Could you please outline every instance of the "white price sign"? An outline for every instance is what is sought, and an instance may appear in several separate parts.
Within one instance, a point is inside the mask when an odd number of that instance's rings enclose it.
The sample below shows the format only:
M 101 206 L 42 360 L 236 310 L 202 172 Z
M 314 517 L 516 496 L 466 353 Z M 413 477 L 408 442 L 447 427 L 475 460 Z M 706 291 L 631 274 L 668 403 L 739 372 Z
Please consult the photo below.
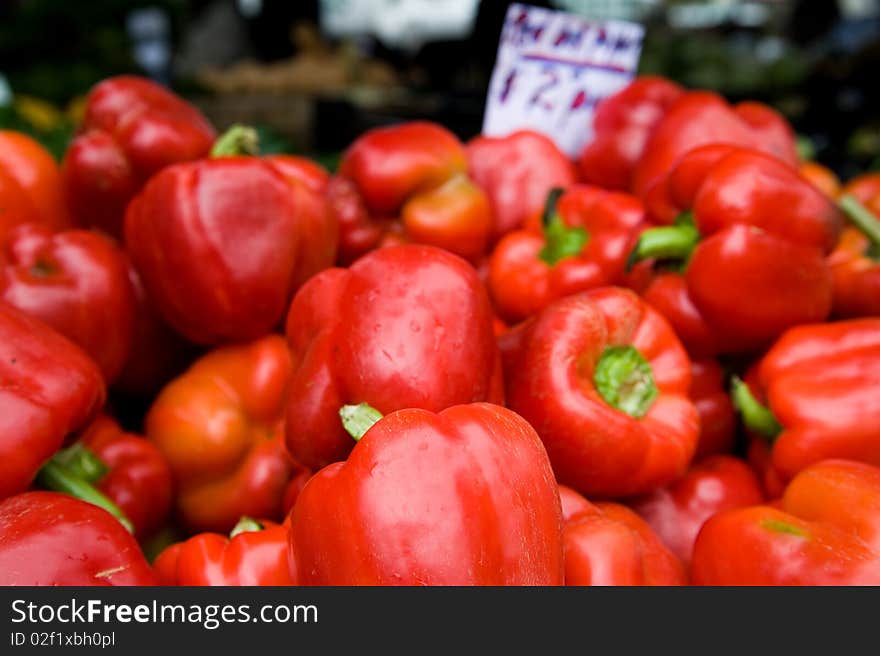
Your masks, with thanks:
M 645 29 L 639 24 L 623 21 L 590 21 L 574 14 L 518 4 L 509 6 L 502 32 L 495 66 L 489 88 L 482 134 L 489 136 L 504 136 L 519 129 L 529 128 L 547 135 L 569 156 L 576 157 L 592 137 L 592 119 L 594 110 L 599 101 L 626 86 L 633 77 L 637 68 Z

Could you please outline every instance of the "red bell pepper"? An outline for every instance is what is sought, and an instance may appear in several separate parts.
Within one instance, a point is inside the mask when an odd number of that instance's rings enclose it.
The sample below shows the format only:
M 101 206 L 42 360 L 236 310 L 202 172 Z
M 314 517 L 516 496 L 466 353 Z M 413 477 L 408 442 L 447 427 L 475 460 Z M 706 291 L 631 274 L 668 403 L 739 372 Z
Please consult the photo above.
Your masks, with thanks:
M 752 351 L 764 346 L 792 325 L 824 320 L 831 310 L 831 275 L 825 257 L 837 244 L 843 216 L 833 203 L 789 166 L 757 151 L 717 144 L 692 150 L 671 169 L 666 178 L 666 188 L 680 217 L 677 225 L 654 228 L 643 232 L 631 256 L 631 262 L 650 257 L 686 264 L 687 296 L 725 351 Z
M 880 174 L 873 173 L 860 176 L 852 180 L 841 190 L 840 205 L 852 223 L 845 228 L 837 246 L 829 257 L 834 289 L 833 316 L 841 318 L 853 318 L 867 316 L 880 316 Z
M 639 516 L 627 507 L 617 503 L 603 502 L 592 504 L 573 490 L 564 486 L 559 486 L 564 522 L 563 539 L 565 554 L 565 586 L 669 586 L 686 584 L 685 570 L 678 558 L 668 549 Z
M 668 109 L 664 117 L 654 130 L 635 169 L 633 177 L 633 192 L 643 201 L 652 220 L 659 223 L 672 224 L 680 210 L 669 196 L 666 187 L 666 177 L 684 155 L 693 149 L 712 144 L 727 144 L 759 150 L 796 169 L 798 163 L 794 134 L 787 122 L 771 108 L 756 102 L 744 102 L 732 107 L 720 96 L 706 91 L 692 91 L 682 95 Z
M 159 554 L 152 565 L 161 584 L 168 586 L 285 586 L 296 585 L 296 568 L 292 565 L 288 541 L 288 527 L 265 521 L 257 521 L 250 518 L 242 518 L 228 537 L 215 533 L 203 533 L 192 537 L 184 542 L 171 545 Z
M 81 472 L 84 462 L 88 469 L 86 479 L 116 505 L 133 526 L 135 535 L 140 539 L 149 537 L 163 526 L 171 508 L 172 496 L 172 475 L 168 464 L 154 444 L 141 436 L 123 431 L 116 421 L 106 415 L 100 415 L 80 436 L 75 444 L 62 452 L 68 465 L 73 460 Z
M 385 248 L 369 253 L 348 269 L 329 269 L 315 276 L 299 290 L 288 312 L 287 333 L 294 364 L 287 411 L 287 446 L 295 461 L 314 470 L 345 458 L 353 446 L 339 419 L 338 408 L 346 404 L 369 403 L 383 413 L 405 408 L 422 408 L 436 412 L 453 405 L 477 401 L 501 402 L 503 396 L 500 360 L 493 332 L 493 316 L 488 297 L 474 269 L 460 258 L 435 247 L 412 244 Z
M 60 170 L 52 156 L 43 146 L 25 134 L 10 130 L 0 130 L 0 217 L 0 247 L 5 241 L 6 235 L 13 227 L 25 223 L 35 223 L 46 226 L 54 230 L 62 230 L 72 226 L 72 220 L 65 205 Z
M 540 215 L 547 196 L 553 188 L 567 188 L 576 182 L 575 169 L 568 157 L 546 135 L 528 130 L 520 130 L 504 137 L 477 136 L 467 144 L 468 169 L 473 180 L 488 196 L 494 220 L 491 242 L 495 242 L 506 234 L 522 226 L 531 215 Z
M 713 454 L 731 451 L 734 444 L 735 414 L 724 378 L 724 373 L 719 363 L 714 360 L 693 360 L 691 368 L 692 380 L 689 395 L 695 406 L 700 418 L 700 434 L 694 459 L 700 459 Z
M 292 510 L 301 492 L 305 485 L 314 473 L 313 471 L 295 463 L 294 464 L 294 472 L 285 490 L 282 503 L 283 516 L 288 516 Z
M 229 532 L 242 516 L 280 519 L 284 492 L 293 471 L 293 465 L 284 446 L 283 414 L 291 368 L 290 356 L 283 338 L 277 335 L 270 335 L 253 342 L 220 348 L 201 357 L 186 371 L 163 389 L 147 413 L 145 427 L 147 436 L 159 449 L 171 467 L 176 487 L 175 505 L 178 518 L 187 530 Z
M 193 160 L 206 156 L 215 140 L 215 133 L 211 125 L 197 109 L 166 89 L 146 79 L 133 76 L 118 76 L 103 80 L 90 91 L 86 103 L 84 119 L 64 157 L 63 174 L 66 197 L 71 209 L 82 224 L 98 227 L 116 237 L 121 237 L 126 206 L 149 178 L 163 168 L 174 163 Z
M 671 485 L 630 501 L 630 505 L 649 525 L 666 546 L 686 565 L 690 563 L 694 544 L 700 529 L 707 520 L 721 511 L 761 504 L 764 499 L 762 487 L 756 475 L 746 463 L 730 455 L 715 455 L 698 462 L 680 479 Z
M 747 428 L 756 436 L 772 445 L 771 464 L 784 483 L 811 464 L 830 458 L 842 458 L 880 465 L 880 405 L 876 391 L 880 381 L 880 317 L 801 326 L 790 329 L 765 354 L 748 380 L 751 386 L 739 380 L 734 383 L 733 398 Z
M 87 423 L 104 403 L 105 389 L 101 374 L 94 362 L 78 347 L 44 324 L 24 314 L 6 303 L 0 302 L 0 414 L 0 499 L 26 490 L 40 467 L 60 448 L 67 437 Z
M 156 585 L 157 581 L 135 540 L 115 518 L 99 507 L 63 494 L 39 491 L 19 494 L 0 502 L 0 586 L 127 586 Z
M 501 406 L 481 403 L 450 407 L 437 414 L 421 409 L 399 410 L 375 422 L 379 413 L 368 407 L 345 408 L 348 426 L 359 440 L 346 461 L 333 464 L 316 473 L 305 486 L 292 512 L 290 540 L 302 585 L 560 585 L 563 579 L 562 520 L 558 490 L 544 449 L 534 430 L 521 418 Z
M 550 193 L 542 216 L 535 221 L 527 222 L 525 229 L 513 231 L 504 236 L 490 256 L 488 286 L 496 309 L 508 321 L 515 322 L 527 318 L 554 300 L 580 291 L 624 282 L 626 259 L 644 225 L 644 209 L 638 200 L 626 194 L 606 191 L 592 186 L 576 185 L 565 191 L 558 189 Z
M 579 173 L 583 181 L 608 189 L 627 191 L 631 189 L 633 172 L 643 153 L 648 140 L 673 103 L 685 93 L 682 87 L 662 77 L 640 76 L 631 83 L 613 95 L 606 98 L 597 106 L 593 120 L 593 139 L 582 152 L 578 160 Z
M 880 469 L 861 463 L 829 459 L 806 468 L 791 481 L 777 507 L 755 506 L 722 512 L 711 519 L 704 525 L 696 541 L 692 564 L 692 583 L 703 585 L 880 585 Z
M 135 306 L 125 255 L 109 238 L 92 231 L 75 230 L 53 233 L 48 227 L 28 223 L 13 230 L 0 254 L 0 298 L 44 322 L 82 347 L 98 364 L 107 382 L 112 383 L 120 372 L 129 354 L 132 341 Z
M 236 125 L 216 143 L 212 158 L 169 166 L 153 177 L 128 207 L 125 230 L 127 248 L 151 298 L 170 325 L 194 343 L 209 344 L 249 340 L 263 335 L 278 325 L 297 286 L 318 269 L 331 265 L 335 256 L 336 221 L 313 188 L 314 172 L 295 160 L 237 156 L 233 153 L 255 152 L 257 145 L 254 131 Z
M 546 447 L 558 481 L 588 496 L 613 497 L 639 494 L 670 483 L 685 472 L 695 451 L 699 432 L 699 416 L 688 395 L 691 382 L 691 361 L 667 322 L 630 290 L 608 287 L 570 296 L 551 304 L 534 317 L 499 337 L 503 357 L 508 406 L 529 421 L 536 429 Z
M 841 187 L 840 181 L 833 171 L 815 161 L 804 161 L 800 163 L 799 170 L 800 175 L 812 184 L 829 198 L 836 198 L 840 195 Z
M 492 230 L 492 214 L 486 195 L 469 179 L 464 147 L 455 135 L 438 125 L 420 120 L 395 126 L 373 129 L 363 134 L 344 153 L 336 176 L 327 189 L 328 200 L 340 224 L 339 261 L 346 265 L 374 248 L 403 240 L 432 245 L 446 249 L 474 261 L 484 253 Z

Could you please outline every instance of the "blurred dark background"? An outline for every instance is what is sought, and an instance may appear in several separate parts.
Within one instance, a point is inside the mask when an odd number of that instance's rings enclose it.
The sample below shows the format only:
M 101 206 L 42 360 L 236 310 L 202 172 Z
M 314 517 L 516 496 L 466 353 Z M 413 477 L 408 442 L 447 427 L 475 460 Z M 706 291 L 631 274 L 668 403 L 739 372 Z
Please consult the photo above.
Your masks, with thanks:
M 56 0 L 0 0 L 0 125 L 29 131 L 60 155 L 78 119 L 84 95 L 97 80 L 126 71 L 146 75 L 170 86 L 200 106 L 220 128 L 237 121 L 259 124 L 265 150 L 301 152 L 315 156 L 331 167 L 338 152 L 366 128 L 416 117 L 442 122 L 465 139 L 479 132 L 486 91 L 508 2 L 481 0 L 99 0 L 73 3 Z M 685 85 L 717 90 L 732 100 L 751 98 L 772 104 L 789 118 L 814 156 L 845 178 L 880 166 L 880 0 L 679 0 L 555 0 L 526 3 L 563 9 L 596 19 L 618 18 L 638 20 L 648 27 L 639 71 L 665 75 Z

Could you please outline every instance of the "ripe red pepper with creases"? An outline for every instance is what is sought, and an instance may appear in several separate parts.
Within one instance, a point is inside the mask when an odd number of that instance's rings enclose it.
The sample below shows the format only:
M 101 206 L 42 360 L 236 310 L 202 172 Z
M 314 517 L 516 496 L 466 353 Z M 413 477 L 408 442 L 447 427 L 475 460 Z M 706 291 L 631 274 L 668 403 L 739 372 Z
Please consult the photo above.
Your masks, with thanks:
M 841 460 L 824 460 L 802 470 L 788 485 L 779 503 L 772 506 L 754 506 L 722 512 L 707 521 L 697 538 L 692 560 L 692 583 L 700 585 L 880 585 L 880 469 L 863 463 Z
M 281 323 L 290 300 L 299 285 L 318 270 L 333 265 L 338 235 L 335 219 L 322 199 L 324 177 L 315 165 L 289 156 L 265 157 L 244 156 L 259 150 L 254 130 L 235 125 L 215 143 L 211 158 L 169 166 L 153 177 L 127 208 L 125 228 L 125 243 L 148 294 L 165 320 L 176 330 L 195 343 L 206 345 L 245 341 L 263 336 Z
M 486 196 L 468 175 L 467 160 L 464 146 L 454 134 L 439 125 L 424 121 L 415 121 L 399 125 L 372 129 L 360 136 L 344 153 L 337 174 L 328 185 L 327 198 L 340 226 L 339 260 L 343 264 L 349 264 L 369 251 L 382 245 L 412 242 L 438 246 L 475 262 L 485 253 L 493 228 L 492 211 Z
M 81 349 L 49 327 L 5 303 L 0 302 L 0 415 L 0 499 L 26 490 L 43 464 L 61 447 L 67 438 L 88 423 L 103 405 L 105 398 L 105 386 L 100 370 Z
M 290 355 L 283 338 L 278 335 L 268 335 L 253 342 L 223 347 L 207 353 L 161 391 L 145 417 L 145 434 L 156 445 L 171 467 L 176 490 L 175 511 L 180 522 L 189 531 L 230 531 L 243 515 L 277 520 L 281 518 L 283 495 L 295 468 L 284 446 L 284 410 L 291 369 Z
M 198 159 L 207 155 L 216 137 L 213 127 L 196 108 L 160 85 L 142 77 L 123 75 L 103 80 L 91 90 L 86 101 L 84 119 L 65 154 L 62 171 L 67 202 L 80 224 L 97 227 L 116 237 L 121 237 L 126 206 L 151 176 L 170 164 Z
M 575 169 L 568 157 L 547 136 L 532 130 L 519 130 L 503 137 L 477 136 L 467 143 L 468 170 L 472 179 L 486 194 L 490 202 L 493 219 L 491 242 L 495 242 L 506 234 L 523 226 L 531 216 L 540 214 L 548 194 L 556 187 L 566 189 L 577 181 Z
M 783 334 L 764 355 L 744 381 L 734 381 L 733 399 L 746 427 L 755 439 L 765 440 L 771 451 L 768 464 L 783 483 L 811 464 L 830 458 L 840 458 L 880 465 L 880 397 L 876 394 L 880 379 L 880 318 L 867 318 L 795 327 Z
M 563 581 L 562 520 L 558 490 L 545 450 L 531 425 L 509 410 L 492 404 L 478 403 L 450 407 L 436 414 L 422 409 L 404 409 L 383 417 L 368 405 L 349 409 L 347 424 L 358 441 L 345 462 L 334 463 L 314 474 L 301 493 L 292 513 L 290 541 L 301 585 L 561 585 Z
M 670 483 L 685 473 L 696 449 L 699 432 L 699 415 L 688 395 L 691 382 L 691 362 L 668 323 L 634 293 L 623 288 L 605 287 L 563 298 L 498 338 L 503 356 L 508 406 L 532 424 L 545 444 L 558 481 L 590 497 L 619 497 L 643 493 Z
M 159 554 L 152 565 L 161 584 L 168 586 L 285 586 L 296 585 L 296 569 L 290 558 L 287 526 L 245 517 L 238 522 L 228 537 L 215 533 L 202 533 L 168 547 Z
M 591 503 L 571 488 L 559 486 L 564 522 L 563 539 L 565 554 L 565 586 L 662 586 L 685 585 L 687 581 L 684 568 L 681 562 L 638 515 L 622 504 L 610 502 Z
M 513 322 L 525 319 L 556 299 L 593 288 L 625 283 L 625 266 L 627 257 L 645 224 L 644 209 L 638 200 L 624 193 L 608 191 L 593 186 L 575 185 L 566 190 L 558 189 L 551 192 L 542 213 L 529 220 L 524 228 L 506 234 L 492 252 L 489 262 L 488 286 L 495 307 L 506 320 Z
M 712 145 L 690 151 L 675 164 L 664 180 L 667 193 L 679 218 L 676 225 L 657 227 L 643 232 L 629 262 L 650 258 L 682 267 L 687 296 L 698 316 L 709 328 L 709 339 L 720 352 L 748 352 L 762 348 L 791 326 L 824 320 L 831 310 L 832 280 L 826 257 L 836 245 L 842 226 L 842 214 L 835 204 L 787 164 L 757 151 L 726 145 Z M 695 333 L 702 337 L 703 330 L 694 330 L 690 313 L 681 313 L 688 318 L 681 336 Z M 675 328 L 679 322 L 674 314 L 668 317 Z M 687 307 L 673 302 L 675 308 Z
M 366 255 L 348 269 L 329 269 L 313 277 L 299 290 L 288 312 L 287 337 L 294 363 L 287 406 L 287 446 L 295 461 L 313 470 L 345 458 L 354 445 L 340 421 L 338 411 L 341 406 L 366 402 L 384 414 L 404 408 L 422 408 L 436 412 L 454 405 L 479 401 L 502 402 L 503 394 L 500 361 L 493 330 L 493 315 L 486 292 L 474 269 L 462 259 L 437 247 L 411 244 L 380 249 Z
M 682 87 L 663 77 L 645 75 L 638 77 L 618 92 L 602 100 L 596 108 L 593 120 L 593 140 L 585 146 L 578 159 L 579 176 L 583 181 L 608 189 L 628 191 L 632 188 L 633 171 L 644 153 L 648 140 L 671 106 L 685 92 Z

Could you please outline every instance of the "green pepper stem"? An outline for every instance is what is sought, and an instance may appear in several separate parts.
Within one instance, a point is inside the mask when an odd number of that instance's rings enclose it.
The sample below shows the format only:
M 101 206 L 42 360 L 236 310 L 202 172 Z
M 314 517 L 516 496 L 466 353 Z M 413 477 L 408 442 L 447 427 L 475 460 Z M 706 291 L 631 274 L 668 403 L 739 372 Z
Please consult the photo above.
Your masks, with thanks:
M 262 524 L 253 518 L 246 516 L 242 516 L 229 534 L 230 539 L 241 533 L 261 531 L 264 528 Z
M 384 416 L 379 411 L 366 403 L 362 403 L 355 405 L 345 405 L 339 410 L 339 414 L 345 429 L 353 438 L 355 441 L 359 441 L 370 428 Z
M 606 348 L 597 362 L 594 372 L 594 385 L 604 400 L 616 409 L 636 418 L 641 418 L 648 412 L 658 394 L 658 389 L 655 382 L 651 365 L 633 345 L 625 346 L 610 346 Z
M 752 393 L 748 385 L 737 376 L 733 376 L 731 383 L 731 397 L 733 405 L 739 412 L 746 427 L 750 430 L 762 436 L 771 444 L 775 441 L 776 437 L 782 432 L 783 428 L 769 408 L 761 404 Z
M 56 463 L 63 465 L 72 475 L 89 483 L 97 483 L 109 470 L 105 463 L 89 449 L 80 443 L 76 443 L 71 446 L 56 453 L 53 459 Z
M 642 232 L 637 243 L 628 256 L 626 263 L 626 270 L 630 271 L 637 263 L 650 258 L 686 262 L 700 239 L 700 233 L 690 220 L 677 220 L 676 225 L 651 228 Z
M 256 129 L 251 127 L 239 124 L 234 124 L 216 140 L 210 152 L 210 157 L 218 157 L 242 155 L 259 155 L 259 138 Z
M 116 504 L 89 483 L 75 476 L 68 469 L 53 458 L 42 466 L 37 477 L 38 482 L 46 488 L 55 491 L 64 493 L 102 508 L 118 519 L 121 524 L 132 534 L 134 529 L 132 524 Z
M 839 206 L 846 214 L 850 220 L 872 243 L 876 247 L 880 247 L 880 219 L 869 210 L 852 195 L 847 194 L 838 201 Z

